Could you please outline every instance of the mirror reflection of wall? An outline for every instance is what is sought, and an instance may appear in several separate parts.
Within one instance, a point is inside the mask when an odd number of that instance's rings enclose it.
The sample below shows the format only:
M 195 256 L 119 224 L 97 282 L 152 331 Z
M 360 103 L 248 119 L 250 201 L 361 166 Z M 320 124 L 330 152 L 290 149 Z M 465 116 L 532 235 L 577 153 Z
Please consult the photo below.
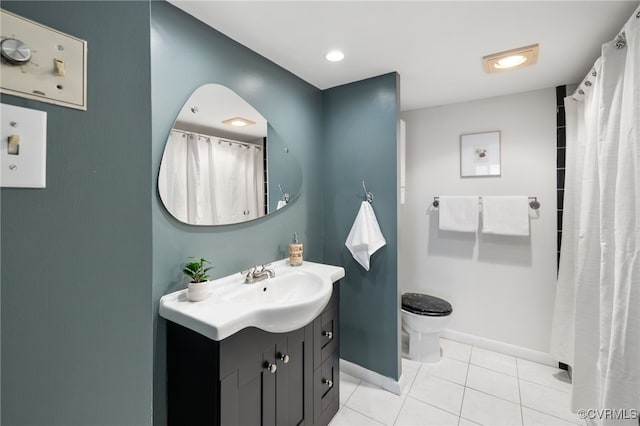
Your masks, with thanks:
M 179 221 L 194 225 L 219 225 L 239 223 L 256 219 L 286 206 L 298 195 L 301 185 L 301 169 L 278 134 L 254 108 L 228 88 L 215 84 L 207 84 L 197 89 L 185 103 L 174 123 L 167 140 L 158 178 L 158 188 L 160 196 L 169 213 Z

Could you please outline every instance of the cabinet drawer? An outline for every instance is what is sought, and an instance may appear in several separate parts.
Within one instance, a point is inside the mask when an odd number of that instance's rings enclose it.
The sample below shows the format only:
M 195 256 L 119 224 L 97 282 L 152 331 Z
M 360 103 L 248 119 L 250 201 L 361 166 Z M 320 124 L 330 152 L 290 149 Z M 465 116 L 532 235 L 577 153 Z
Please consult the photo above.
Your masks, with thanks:
M 337 411 L 339 404 L 339 359 L 337 354 L 333 354 L 319 367 L 314 372 L 314 380 L 313 384 L 314 388 L 314 423 L 326 424 L 325 419 L 330 419 Z
M 334 287 L 333 295 L 324 312 L 314 320 L 314 337 L 313 341 L 314 347 L 314 369 L 319 367 L 323 363 L 335 352 L 337 352 L 339 339 L 339 320 L 338 322 L 339 308 L 338 299 L 340 290 Z

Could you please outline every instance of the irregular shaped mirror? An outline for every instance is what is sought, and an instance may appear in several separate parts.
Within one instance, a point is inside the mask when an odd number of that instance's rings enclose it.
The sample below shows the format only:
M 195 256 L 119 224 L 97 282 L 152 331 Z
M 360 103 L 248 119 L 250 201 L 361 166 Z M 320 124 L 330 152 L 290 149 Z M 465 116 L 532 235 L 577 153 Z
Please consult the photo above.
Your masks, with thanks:
M 179 221 L 194 225 L 222 225 L 239 223 L 259 218 L 286 206 L 295 200 L 300 191 L 302 180 L 301 167 L 277 132 L 260 113 L 229 88 L 216 84 L 207 84 L 196 89 L 186 102 L 175 121 L 168 137 L 161 163 L 158 181 L 159 194 L 168 212 Z

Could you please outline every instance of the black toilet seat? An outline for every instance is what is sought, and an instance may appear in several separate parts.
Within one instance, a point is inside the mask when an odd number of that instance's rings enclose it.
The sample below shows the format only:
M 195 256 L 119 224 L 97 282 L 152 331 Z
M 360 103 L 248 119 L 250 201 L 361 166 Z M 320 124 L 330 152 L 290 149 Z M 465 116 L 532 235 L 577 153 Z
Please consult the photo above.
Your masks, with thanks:
M 450 303 L 443 299 L 437 297 L 419 293 L 404 293 L 401 298 L 402 304 L 402 309 L 414 314 L 426 316 L 447 316 L 451 314 L 453 309 Z

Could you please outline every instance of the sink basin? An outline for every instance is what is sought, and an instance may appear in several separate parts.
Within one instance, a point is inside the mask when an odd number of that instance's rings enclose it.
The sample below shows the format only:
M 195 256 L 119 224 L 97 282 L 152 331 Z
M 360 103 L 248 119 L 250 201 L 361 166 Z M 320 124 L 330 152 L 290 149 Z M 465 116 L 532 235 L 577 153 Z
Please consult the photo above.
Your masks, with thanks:
M 275 277 L 251 284 L 244 284 L 244 276 L 238 273 L 212 281 L 210 285 L 210 295 L 205 301 L 191 302 L 187 297 L 185 289 L 163 296 L 160 301 L 159 313 L 163 317 L 215 340 L 221 340 L 246 327 L 256 327 L 269 332 L 288 332 L 304 326 L 320 314 L 330 299 L 334 282 L 344 277 L 344 268 L 305 261 L 301 266 L 291 267 L 286 260 L 273 263 L 271 267 L 276 273 Z

